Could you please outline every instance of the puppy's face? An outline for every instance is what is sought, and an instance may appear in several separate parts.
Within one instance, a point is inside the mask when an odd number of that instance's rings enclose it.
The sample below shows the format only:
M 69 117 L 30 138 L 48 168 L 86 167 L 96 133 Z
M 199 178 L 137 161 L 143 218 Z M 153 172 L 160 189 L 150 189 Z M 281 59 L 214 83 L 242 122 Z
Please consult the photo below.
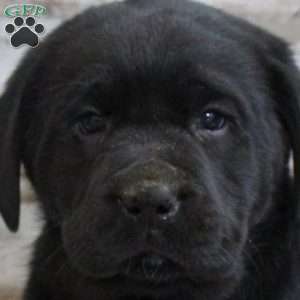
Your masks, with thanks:
M 221 298 L 230 293 L 243 276 L 251 229 L 261 221 L 272 206 L 271 199 L 274 188 L 282 178 L 288 150 L 281 125 L 268 91 L 268 70 L 261 62 L 255 45 L 243 40 L 244 31 L 220 30 L 224 22 L 209 24 L 215 13 L 207 9 L 205 18 L 188 17 L 175 11 L 153 11 L 134 7 L 130 10 L 119 8 L 106 13 L 90 13 L 66 25 L 51 38 L 43 55 L 51 55 L 51 61 L 36 69 L 33 77 L 38 79 L 42 89 L 36 90 L 33 99 L 41 99 L 32 110 L 28 135 L 34 142 L 27 143 L 24 160 L 30 176 L 43 203 L 48 221 L 61 228 L 61 238 L 68 260 L 81 276 L 92 277 L 116 296 L 176 297 L 182 295 L 187 299 Z M 78 27 L 82 34 L 77 42 Z

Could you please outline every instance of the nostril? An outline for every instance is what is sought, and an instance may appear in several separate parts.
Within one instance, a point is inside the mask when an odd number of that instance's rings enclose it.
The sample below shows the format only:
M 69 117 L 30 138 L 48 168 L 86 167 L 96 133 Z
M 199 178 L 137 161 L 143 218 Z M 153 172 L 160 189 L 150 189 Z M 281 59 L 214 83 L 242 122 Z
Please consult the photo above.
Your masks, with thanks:
M 180 204 L 180 203 L 175 200 L 170 199 L 170 200 L 159 204 L 156 208 L 156 212 L 157 216 L 158 216 L 164 220 L 165 220 L 174 216 L 177 214 Z
M 142 213 L 142 209 L 138 204 L 137 198 L 136 200 L 135 198 L 121 199 L 119 197 L 118 201 L 121 206 L 125 212 L 127 214 L 133 216 L 137 216 L 141 214 Z
M 157 214 L 160 215 L 165 215 L 169 213 L 170 213 L 171 209 L 171 206 L 169 205 L 159 205 L 156 210 Z

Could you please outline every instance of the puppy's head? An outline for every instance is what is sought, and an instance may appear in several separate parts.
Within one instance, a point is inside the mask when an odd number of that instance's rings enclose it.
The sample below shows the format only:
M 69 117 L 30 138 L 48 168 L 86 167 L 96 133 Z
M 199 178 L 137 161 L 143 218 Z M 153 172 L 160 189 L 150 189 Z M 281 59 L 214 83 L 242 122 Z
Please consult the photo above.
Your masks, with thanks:
M 19 209 L 19 163 L 23 162 L 44 209 L 48 226 L 58 228 L 64 250 L 73 268 L 86 277 L 93 277 L 100 285 L 110 286 L 111 292 L 119 296 L 164 296 L 184 295 L 185 299 L 196 297 L 223 297 L 232 292 L 244 275 L 251 232 L 268 220 L 270 213 L 281 205 L 288 175 L 288 158 L 291 150 L 294 154 L 296 170 L 299 165 L 299 93 L 296 82 L 299 78 L 285 43 L 241 21 L 199 4 L 182 1 L 128 1 L 88 11 L 65 24 L 49 37 L 47 41 L 27 56 L 9 83 L 7 90 L 1 99 L 0 116 L 2 143 L 0 151 L 0 188 L 1 192 L 0 211 L 11 230 L 17 230 Z M 296 211 L 298 195 L 288 204 Z

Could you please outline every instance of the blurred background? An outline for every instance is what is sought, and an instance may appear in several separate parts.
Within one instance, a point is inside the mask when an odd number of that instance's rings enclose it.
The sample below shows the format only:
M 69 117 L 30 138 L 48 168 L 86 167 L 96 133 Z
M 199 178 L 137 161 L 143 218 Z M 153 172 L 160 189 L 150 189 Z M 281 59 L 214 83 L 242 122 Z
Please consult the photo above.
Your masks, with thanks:
M 28 268 L 33 242 L 36 238 L 40 230 L 42 223 L 42 217 L 37 206 L 34 194 L 23 173 L 21 182 L 22 196 L 22 207 L 21 226 L 19 232 L 16 234 L 9 233 L 0 218 L 0 300 L 15 300 L 20 299 L 23 287 L 26 282 Z M 288 41 L 294 49 L 295 56 L 300 66 L 300 0 L 253 0 L 249 1 L 243 0 L 202 0 L 200 1 L 223 9 L 233 14 L 241 17 L 272 32 Z M 51 0 L 29 1 L 13 1 L 1 0 L 0 7 L 0 96 L 4 89 L 6 81 L 15 68 L 21 58 L 28 49 L 27 45 L 17 48 L 13 48 L 10 44 L 9 37 L 4 28 L 12 19 L 4 16 L 2 12 L 7 5 L 19 3 L 42 4 L 47 8 L 47 15 L 43 16 L 38 19 L 45 27 L 45 31 L 41 37 L 42 39 L 57 26 L 62 22 L 92 5 L 97 5 L 113 1 L 111 0 Z

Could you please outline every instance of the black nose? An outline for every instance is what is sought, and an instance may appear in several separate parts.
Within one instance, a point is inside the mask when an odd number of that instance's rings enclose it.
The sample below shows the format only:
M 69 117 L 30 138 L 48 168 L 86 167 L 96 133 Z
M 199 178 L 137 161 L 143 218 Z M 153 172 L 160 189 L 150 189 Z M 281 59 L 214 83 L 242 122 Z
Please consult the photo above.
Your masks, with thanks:
M 167 220 L 176 216 L 178 212 L 179 208 L 179 203 L 176 198 L 176 197 L 168 186 L 163 184 L 157 184 L 145 183 L 129 189 L 123 192 L 120 201 L 121 206 L 126 215 L 135 218 L 152 218 L 163 220 Z

